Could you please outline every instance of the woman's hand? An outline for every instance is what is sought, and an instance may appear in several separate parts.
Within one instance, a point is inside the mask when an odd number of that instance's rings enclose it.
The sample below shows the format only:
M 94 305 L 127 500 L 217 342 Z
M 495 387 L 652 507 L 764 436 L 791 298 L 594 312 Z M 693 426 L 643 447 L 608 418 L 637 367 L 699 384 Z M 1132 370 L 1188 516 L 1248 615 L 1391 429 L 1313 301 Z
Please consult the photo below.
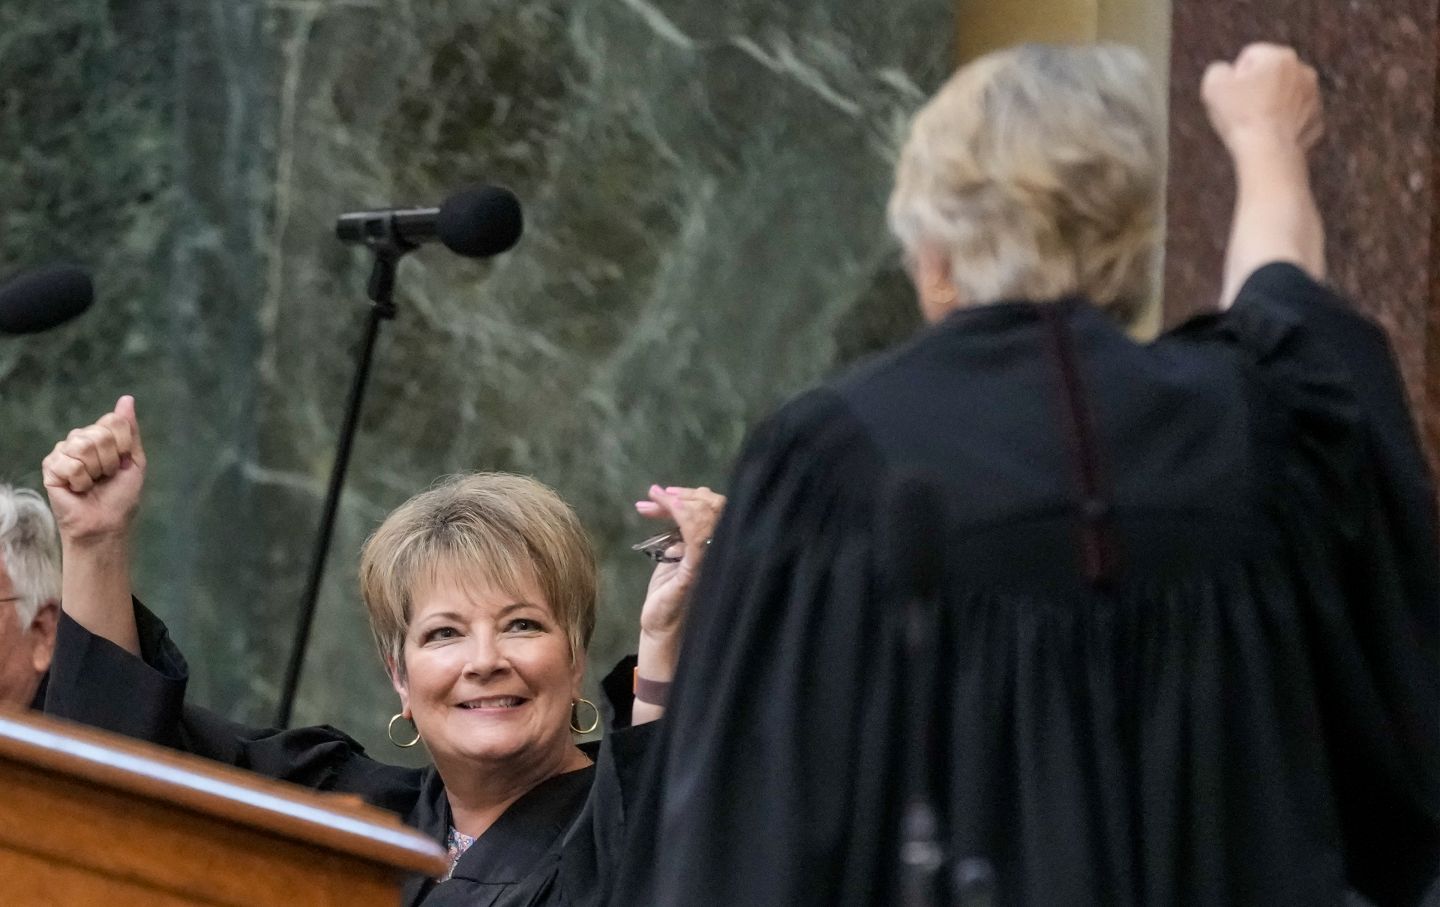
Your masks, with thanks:
M 684 541 L 671 547 L 665 555 L 679 560 L 659 563 L 652 576 L 642 612 L 637 671 L 638 678 L 656 685 L 669 684 L 675 673 L 690 596 L 709 543 L 725 504 L 725 498 L 707 488 L 691 488 L 650 486 L 648 500 L 635 503 L 637 511 L 646 517 L 674 521 Z M 637 696 L 632 708 L 632 724 L 639 725 L 663 716 L 664 704 Z M 662 685 L 650 689 L 665 690 Z
M 1300 60 L 1293 49 L 1272 44 L 1252 44 L 1244 49 L 1234 63 L 1212 62 L 1202 79 L 1201 94 L 1213 126 L 1233 159 L 1237 187 L 1235 209 L 1225 261 L 1220 307 L 1226 310 L 1235 300 L 1243 284 L 1256 269 L 1275 260 L 1292 262 L 1318 281 L 1325 278 L 1325 230 L 1310 187 L 1307 154 L 1323 133 L 1323 113 L 1316 71 Z
M 688 598 L 726 499 L 708 488 L 662 487 L 653 484 L 648 492 L 649 500 L 636 502 L 636 511 L 649 518 L 674 522 L 684 540 L 666 552 L 669 557 L 679 557 L 678 561 L 659 563 L 652 575 L 641 616 L 642 635 L 659 636 L 676 634 L 683 627 Z
M 1307 152 L 1323 134 L 1323 112 L 1316 71 L 1301 60 L 1292 48 L 1273 44 L 1256 43 L 1245 47 L 1233 63 L 1219 61 L 1209 64 L 1202 81 L 1201 94 L 1213 127 L 1232 155 L 1243 155 L 1252 145 L 1279 146 Z

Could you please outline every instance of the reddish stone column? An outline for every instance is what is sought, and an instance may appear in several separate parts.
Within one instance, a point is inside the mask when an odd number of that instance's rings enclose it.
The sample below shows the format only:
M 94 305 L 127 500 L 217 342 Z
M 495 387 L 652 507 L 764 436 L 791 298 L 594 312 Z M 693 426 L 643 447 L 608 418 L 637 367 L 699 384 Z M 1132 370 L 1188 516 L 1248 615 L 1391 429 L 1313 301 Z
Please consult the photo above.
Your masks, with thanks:
M 1227 159 L 1210 129 L 1198 96 L 1199 80 L 1210 60 L 1232 57 L 1249 41 L 1268 40 L 1292 44 L 1319 70 L 1326 103 L 1327 135 L 1315 154 L 1314 184 L 1327 227 L 1330 279 L 1389 330 L 1433 464 L 1440 455 L 1440 185 L 1437 60 L 1440 55 L 1440 0 L 1174 0 L 1171 81 L 1169 224 L 1165 281 L 1167 317 L 1171 322 L 1212 306 L 1219 289 L 1223 246 L 1235 193 Z

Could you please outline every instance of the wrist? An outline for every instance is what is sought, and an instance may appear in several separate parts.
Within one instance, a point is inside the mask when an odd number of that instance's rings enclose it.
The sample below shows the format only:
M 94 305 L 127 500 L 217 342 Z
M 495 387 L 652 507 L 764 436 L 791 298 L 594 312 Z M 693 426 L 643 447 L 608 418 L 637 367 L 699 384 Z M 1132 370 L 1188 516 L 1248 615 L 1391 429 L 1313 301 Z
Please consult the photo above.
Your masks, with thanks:
M 1263 166 L 1307 164 L 1307 151 L 1298 138 L 1282 130 L 1263 126 L 1247 126 L 1233 129 L 1226 138 L 1225 143 L 1237 168 Z
M 1264 150 L 1257 145 L 1235 157 L 1235 170 L 1238 208 L 1252 208 L 1265 212 L 1290 210 L 1298 201 L 1311 200 L 1312 194 L 1308 164 L 1303 152 L 1296 148 L 1275 148 Z
M 60 535 L 62 554 L 67 559 L 71 557 L 108 560 L 118 558 L 128 559 L 130 544 L 128 531 L 109 531 L 82 533 L 67 533 L 62 529 Z
M 667 682 L 673 678 L 679 658 L 680 642 L 680 635 L 678 631 L 656 633 L 642 629 L 637 652 L 637 670 L 640 677 L 659 682 Z
M 673 625 L 660 627 L 641 625 L 640 642 L 642 646 L 648 645 L 652 647 L 665 648 L 678 646 L 682 635 L 683 625 L 677 623 Z

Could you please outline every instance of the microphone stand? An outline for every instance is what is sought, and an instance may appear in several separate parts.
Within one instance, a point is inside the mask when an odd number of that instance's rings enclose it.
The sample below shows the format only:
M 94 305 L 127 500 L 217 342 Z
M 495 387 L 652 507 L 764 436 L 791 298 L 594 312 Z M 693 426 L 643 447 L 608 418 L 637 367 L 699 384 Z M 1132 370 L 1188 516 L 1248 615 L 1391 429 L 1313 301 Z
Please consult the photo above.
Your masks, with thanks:
M 946 861 L 945 847 L 942 843 L 936 806 L 931 762 L 939 756 L 934 726 L 936 701 L 934 693 L 937 674 L 936 636 L 938 631 L 937 603 L 919 589 L 911 588 L 904 605 L 902 645 L 909 676 L 904 684 L 905 698 L 902 711 L 906 736 L 909 742 L 903 762 L 906 790 L 900 832 L 900 903 L 905 907 L 936 907 L 943 902 L 940 893 L 941 873 Z
M 900 904 L 904 907 L 994 907 L 996 900 L 995 871 L 987 859 L 974 856 L 953 860 L 943 839 L 931 762 L 943 756 L 934 725 L 937 705 L 939 605 L 934 596 L 913 592 L 905 604 L 903 646 L 910 677 L 906 687 L 905 728 L 910 743 L 904 762 L 907 790 L 902 814 L 900 842 Z
M 951 832 L 940 813 L 942 765 L 947 754 L 938 726 L 942 680 L 940 647 L 944 553 L 936 544 L 934 533 L 946 523 L 944 511 L 935 501 L 939 491 L 920 478 L 900 478 L 890 493 L 891 558 L 900 573 L 902 600 L 897 616 L 901 622 L 899 646 L 903 657 L 901 723 L 907 744 L 901 763 L 905 789 L 899 828 L 898 903 L 904 907 L 994 907 L 997 892 L 994 869 L 987 859 L 977 855 L 955 860 L 946 835 Z
M 393 216 L 376 223 L 376 234 L 367 238 L 366 245 L 376 254 L 367 289 L 371 305 L 332 466 L 317 539 L 301 604 L 297 628 L 279 700 L 276 726 L 283 729 L 289 726 L 321 586 L 337 513 L 381 322 L 393 319 L 396 313 L 393 297 L 398 264 L 402 257 L 417 246 L 403 241 L 395 228 Z

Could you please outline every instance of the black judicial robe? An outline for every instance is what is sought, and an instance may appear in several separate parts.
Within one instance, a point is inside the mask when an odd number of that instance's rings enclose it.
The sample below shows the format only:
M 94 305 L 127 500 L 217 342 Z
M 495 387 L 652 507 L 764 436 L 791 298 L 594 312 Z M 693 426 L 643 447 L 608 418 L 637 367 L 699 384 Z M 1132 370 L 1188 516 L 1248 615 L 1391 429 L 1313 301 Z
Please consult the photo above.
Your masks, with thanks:
M 628 864 L 615 905 L 896 905 L 906 760 L 920 744 L 900 716 L 919 679 L 905 652 L 887 493 L 899 475 L 924 475 L 941 516 L 919 533 L 942 559 L 931 717 L 938 744 L 922 754 L 950 871 L 965 862 L 990 900 L 938 899 L 933 904 L 1070 905 L 1342 905 L 1349 885 L 1381 905 L 1413 903 L 1436 873 L 1440 844 L 1440 734 L 1436 634 L 1440 608 L 1435 497 L 1386 340 L 1379 329 L 1290 264 L 1258 269 L 1228 313 L 1198 318 L 1149 345 L 1136 344 L 1084 301 L 1002 303 L 958 312 L 893 353 L 789 404 L 754 433 L 738 465 L 691 612 L 682 663 L 655 753 L 663 774 L 663 801 L 649 841 L 653 862 Z
M 433 767 L 417 769 L 389 765 L 368 757 L 359 743 L 336 729 L 324 726 L 283 730 L 249 728 L 183 702 L 189 669 L 162 622 L 136 601 L 136 617 L 141 639 L 140 659 L 63 615 L 45 703 L 49 714 L 178 749 L 314 789 L 357 794 L 371 804 L 397 813 L 404 821 L 443 846 L 452 820 L 442 781 Z M 403 904 L 430 907 L 529 907 L 592 904 L 602 897 L 625 836 L 625 799 L 632 795 L 654 724 L 611 731 L 600 746 L 595 765 L 547 780 L 517 800 L 459 859 L 450 880 L 439 882 L 417 874 L 405 882 Z

